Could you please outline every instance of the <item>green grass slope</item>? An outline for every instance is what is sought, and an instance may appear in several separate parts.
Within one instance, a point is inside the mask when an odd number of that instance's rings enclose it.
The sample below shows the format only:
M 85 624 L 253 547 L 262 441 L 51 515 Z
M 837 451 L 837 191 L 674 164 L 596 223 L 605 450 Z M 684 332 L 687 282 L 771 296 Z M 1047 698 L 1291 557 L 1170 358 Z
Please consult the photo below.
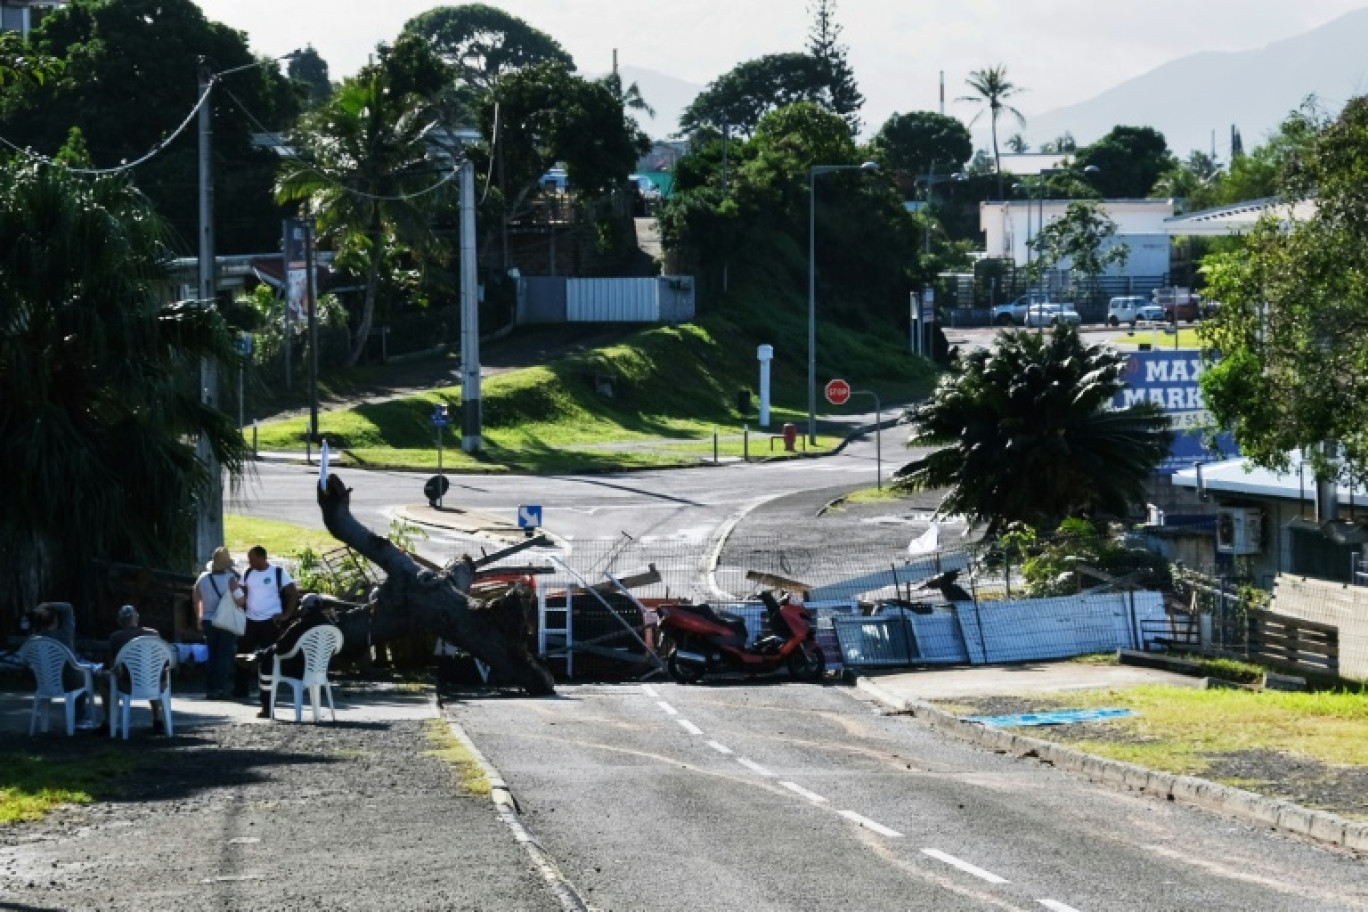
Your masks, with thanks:
M 483 451 L 477 459 L 459 451 L 460 387 L 454 385 L 409 397 L 320 413 L 320 431 L 332 448 L 365 465 L 428 469 L 436 466 L 435 434 L 429 420 L 434 405 L 447 404 L 454 420 L 444 442 L 443 465 L 454 470 L 497 471 L 584 471 L 698 463 L 700 441 L 711 441 L 714 433 L 728 437 L 727 452 L 739 451 L 733 438 L 748 424 L 754 430 L 759 368 L 755 350 L 761 342 L 776 345 L 771 384 L 771 428 L 789 421 L 805 425 L 807 412 L 805 321 L 765 339 L 752 327 L 765 324 L 763 313 L 748 313 L 750 332 L 720 317 L 689 324 L 644 328 L 619 342 L 482 381 Z M 828 358 L 850 365 L 839 373 L 860 389 L 874 389 L 886 403 L 910 400 L 926 393 L 932 381 L 932 370 L 889 336 L 822 326 L 819 366 Z M 263 450 L 303 450 L 307 425 L 300 417 L 260 425 L 257 444 Z M 750 414 L 740 412 L 739 392 L 750 392 Z M 846 409 L 867 412 L 871 402 L 857 398 Z M 819 385 L 837 373 L 819 370 Z M 836 412 L 822 401 L 818 412 Z M 827 438 L 819 446 L 834 446 L 837 441 Z M 804 339 L 800 350 L 789 337 Z

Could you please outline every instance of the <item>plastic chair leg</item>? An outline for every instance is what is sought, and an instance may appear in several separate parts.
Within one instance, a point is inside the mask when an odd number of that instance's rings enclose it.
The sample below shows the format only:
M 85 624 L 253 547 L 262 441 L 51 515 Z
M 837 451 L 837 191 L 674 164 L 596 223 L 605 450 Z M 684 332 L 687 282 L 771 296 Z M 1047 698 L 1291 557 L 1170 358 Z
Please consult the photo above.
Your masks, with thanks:
M 165 734 L 169 737 L 174 737 L 174 731 L 171 704 L 171 693 L 169 687 L 161 696 Z
M 131 696 L 125 695 L 120 695 L 122 738 L 126 741 L 129 737 L 130 722 L 132 701 Z
M 316 684 L 311 684 L 309 688 L 309 695 L 314 721 L 317 724 L 321 722 L 320 699 L 319 686 Z
M 74 736 L 75 728 L 76 697 L 69 696 L 64 699 L 65 709 L 65 714 L 67 733 L 69 737 Z
M 329 683 L 324 686 L 329 708 L 331 712 L 333 722 L 336 723 L 336 715 L 331 684 Z

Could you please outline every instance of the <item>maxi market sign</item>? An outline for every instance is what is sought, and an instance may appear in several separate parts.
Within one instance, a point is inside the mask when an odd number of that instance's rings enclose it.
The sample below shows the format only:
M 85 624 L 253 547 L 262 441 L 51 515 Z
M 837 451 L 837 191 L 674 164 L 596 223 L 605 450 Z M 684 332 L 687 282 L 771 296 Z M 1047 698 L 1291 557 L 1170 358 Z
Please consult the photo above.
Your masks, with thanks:
M 1233 458 L 1239 453 L 1229 432 L 1216 434 L 1213 449 L 1205 445 L 1216 423 L 1202 400 L 1199 379 L 1205 368 L 1199 353 L 1191 350 L 1142 351 L 1129 354 L 1121 377 L 1126 386 L 1114 397 L 1113 406 L 1120 409 L 1144 402 L 1151 402 L 1160 406 L 1171 421 L 1174 437 L 1169 456 L 1158 468 L 1158 473 L 1167 475 L 1202 462 Z

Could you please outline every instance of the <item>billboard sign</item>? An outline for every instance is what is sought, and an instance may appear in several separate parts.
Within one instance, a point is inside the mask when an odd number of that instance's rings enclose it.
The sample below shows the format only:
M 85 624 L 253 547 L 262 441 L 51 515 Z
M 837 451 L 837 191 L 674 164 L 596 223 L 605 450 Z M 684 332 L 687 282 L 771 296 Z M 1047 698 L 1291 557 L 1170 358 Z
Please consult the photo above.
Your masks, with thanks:
M 1199 380 L 1206 366 L 1197 350 L 1174 350 L 1170 351 L 1140 351 L 1129 354 L 1121 375 L 1125 386 L 1113 399 L 1113 406 L 1119 410 L 1145 401 L 1159 405 L 1171 420 L 1174 438 L 1169 457 L 1158 468 L 1158 473 L 1168 475 L 1199 463 L 1234 458 L 1239 453 L 1229 432 L 1223 431 L 1216 435 L 1213 448 L 1207 448 L 1206 439 L 1216 425 L 1202 398 Z

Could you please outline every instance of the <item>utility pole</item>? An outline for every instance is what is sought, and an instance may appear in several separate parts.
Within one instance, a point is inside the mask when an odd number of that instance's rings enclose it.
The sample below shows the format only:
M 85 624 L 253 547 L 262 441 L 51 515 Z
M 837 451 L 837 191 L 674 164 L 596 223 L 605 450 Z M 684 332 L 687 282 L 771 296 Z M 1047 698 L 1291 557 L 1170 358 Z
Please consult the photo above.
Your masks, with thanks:
M 466 453 L 478 452 L 482 447 L 482 426 L 479 353 L 478 293 L 476 243 L 474 164 L 467 158 L 460 166 L 460 256 L 461 335 L 462 447 Z
M 211 94 L 214 78 L 206 58 L 200 57 L 198 67 L 198 88 L 200 100 L 198 119 L 199 238 L 197 298 L 200 307 L 213 307 L 216 297 L 216 259 L 213 220 L 212 127 Z M 196 447 L 197 457 L 205 467 L 208 477 L 206 499 L 197 515 L 196 544 L 196 568 L 209 560 L 214 549 L 222 545 L 224 536 L 221 467 L 205 436 L 201 434 Z M 200 395 L 202 403 L 217 408 L 219 385 L 217 358 L 203 357 L 200 364 Z
M 305 224 L 306 235 L 305 240 L 306 245 L 307 293 L 309 349 L 309 379 L 310 413 L 309 435 L 311 440 L 317 442 L 319 438 L 318 405 L 318 394 L 319 340 L 318 335 L 316 269 L 316 223 L 311 217 Z

